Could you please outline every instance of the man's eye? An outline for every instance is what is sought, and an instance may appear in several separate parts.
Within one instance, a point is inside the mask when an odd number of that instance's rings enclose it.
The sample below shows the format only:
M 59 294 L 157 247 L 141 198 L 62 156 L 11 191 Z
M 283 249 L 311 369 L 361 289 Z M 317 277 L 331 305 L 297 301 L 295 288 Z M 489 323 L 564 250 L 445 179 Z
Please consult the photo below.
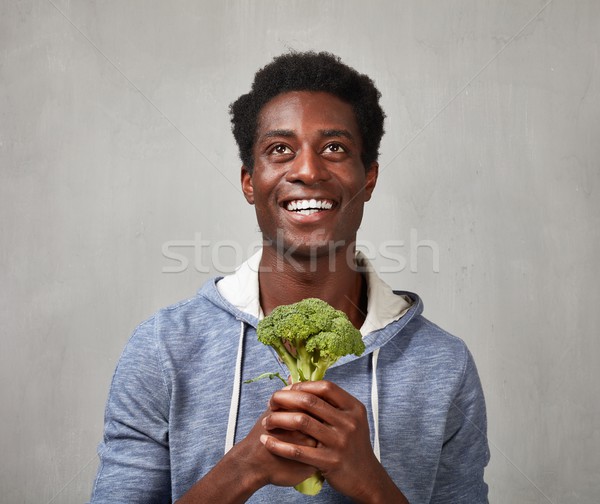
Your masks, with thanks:
M 288 154 L 292 153 L 291 149 L 287 146 L 282 144 L 279 144 L 274 146 L 271 150 L 272 153 L 281 155 L 284 154 Z
M 330 143 L 324 148 L 325 152 L 331 152 L 335 153 L 340 152 L 346 152 L 345 148 L 340 144 L 338 143 Z

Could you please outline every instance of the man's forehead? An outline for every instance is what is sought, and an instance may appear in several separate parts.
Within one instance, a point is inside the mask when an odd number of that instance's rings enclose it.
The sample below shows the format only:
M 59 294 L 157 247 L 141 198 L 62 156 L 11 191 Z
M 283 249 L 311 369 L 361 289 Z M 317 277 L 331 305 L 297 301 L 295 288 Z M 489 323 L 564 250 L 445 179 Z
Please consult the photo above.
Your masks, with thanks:
M 267 135 L 274 136 L 279 133 L 280 136 L 292 136 L 300 124 L 310 123 L 325 136 L 344 136 L 351 139 L 358 135 L 358 126 L 356 116 L 352 106 L 333 94 L 320 91 L 316 92 L 308 91 L 293 91 L 279 94 L 270 100 L 262 107 L 258 116 L 258 129 L 257 133 L 261 136 Z

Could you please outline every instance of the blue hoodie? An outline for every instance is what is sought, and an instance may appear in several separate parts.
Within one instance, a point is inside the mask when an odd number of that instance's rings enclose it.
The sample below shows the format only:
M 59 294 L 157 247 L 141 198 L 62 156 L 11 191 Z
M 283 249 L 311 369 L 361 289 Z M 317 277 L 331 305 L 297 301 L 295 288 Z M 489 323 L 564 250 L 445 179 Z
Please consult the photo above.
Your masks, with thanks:
M 91 503 L 170 503 L 181 497 L 223 457 L 228 436 L 234 443 L 244 438 L 265 409 L 267 399 L 278 387 L 277 380 L 246 384 L 242 382 L 267 371 L 287 372 L 272 350 L 256 340 L 257 317 L 239 310 L 222 296 L 216 286 L 218 278 L 207 282 L 193 298 L 162 310 L 138 326 L 125 348 L 114 375 L 105 414 L 105 434 L 99 449 L 100 464 Z M 411 504 L 427 503 L 470 504 L 487 503 L 487 487 L 482 477 L 489 458 L 484 397 L 474 362 L 464 343 L 424 318 L 420 299 L 415 294 L 396 292 L 412 301 L 409 310 L 399 319 L 363 336 L 367 351 L 360 357 L 347 356 L 328 371 L 327 376 L 367 406 L 373 444 L 384 467 Z M 264 486 L 247 501 L 253 503 L 338 503 L 351 501 L 326 485 L 317 497 L 306 496 L 289 487 Z

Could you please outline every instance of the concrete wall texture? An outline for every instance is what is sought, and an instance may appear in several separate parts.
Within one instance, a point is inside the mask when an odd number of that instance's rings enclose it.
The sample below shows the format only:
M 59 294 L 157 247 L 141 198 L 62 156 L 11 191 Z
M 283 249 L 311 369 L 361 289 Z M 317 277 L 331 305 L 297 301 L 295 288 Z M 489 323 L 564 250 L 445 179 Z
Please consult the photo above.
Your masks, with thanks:
M 2 343 L 0 357 L 0 501 L 10 503 L 73 503 L 87 500 L 97 466 L 96 447 L 101 438 L 104 405 L 114 366 L 134 326 L 160 307 L 190 296 L 210 275 L 230 271 L 259 241 L 252 208 L 244 202 L 239 187 L 239 162 L 229 126 L 228 104 L 248 89 L 254 70 L 288 48 L 329 50 L 376 80 L 388 117 L 382 149 L 380 181 L 358 237 L 392 286 L 418 292 L 424 299 L 426 316 L 466 340 L 475 356 L 487 396 L 492 460 L 487 473 L 492 503 L 597 503 L 600 495 L 600 365 L 600 293 L 597 263 L 600 252 L 600 2 L 596 0 L 468 0 L 290 1 L 4 0 L 0 1 L 0 315 Z

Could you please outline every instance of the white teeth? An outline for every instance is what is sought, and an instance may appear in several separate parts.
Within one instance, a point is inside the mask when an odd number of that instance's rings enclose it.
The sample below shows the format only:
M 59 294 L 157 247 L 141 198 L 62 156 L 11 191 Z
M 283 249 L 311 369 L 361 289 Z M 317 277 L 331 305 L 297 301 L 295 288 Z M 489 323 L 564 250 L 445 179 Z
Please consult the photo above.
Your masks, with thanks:
M 308 215 L 317 211 L 322 210 L 330 210 L 333 206 L 333 202 L 326 200 L 321 200 L 311 199 L 309 200 L 295 200 L 288 203 L 286 207 L 288 211 L 296 211 L 304 215 Z

